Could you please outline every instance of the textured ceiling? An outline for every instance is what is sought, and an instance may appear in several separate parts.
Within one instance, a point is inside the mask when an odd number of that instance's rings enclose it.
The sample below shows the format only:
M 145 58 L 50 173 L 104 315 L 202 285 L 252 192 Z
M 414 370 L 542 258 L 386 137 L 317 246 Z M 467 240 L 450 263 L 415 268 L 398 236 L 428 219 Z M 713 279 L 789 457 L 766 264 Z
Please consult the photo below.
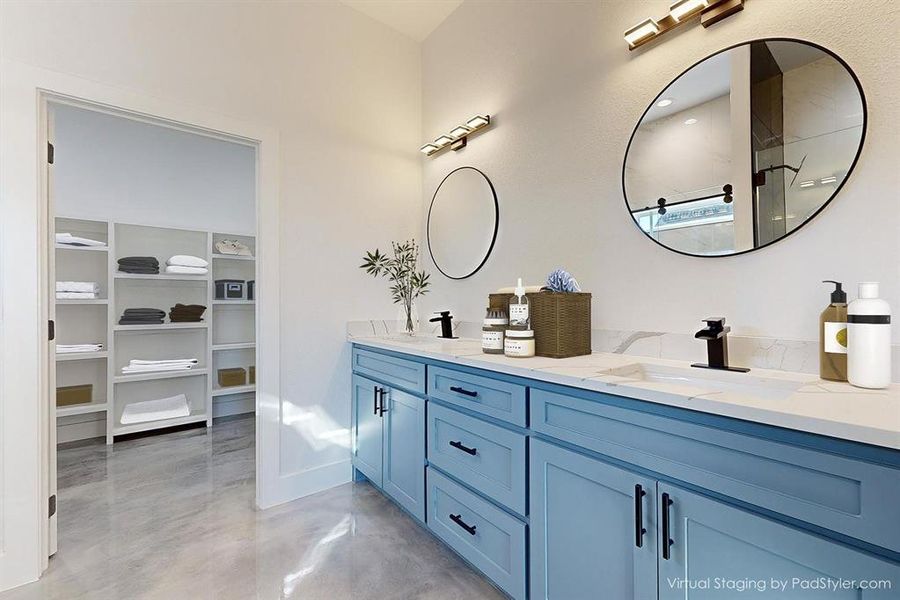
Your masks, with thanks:
M 421 42 L 461 4 L 463 0 L 339 0 L 344 4 L 412 38 L 417 41 Z

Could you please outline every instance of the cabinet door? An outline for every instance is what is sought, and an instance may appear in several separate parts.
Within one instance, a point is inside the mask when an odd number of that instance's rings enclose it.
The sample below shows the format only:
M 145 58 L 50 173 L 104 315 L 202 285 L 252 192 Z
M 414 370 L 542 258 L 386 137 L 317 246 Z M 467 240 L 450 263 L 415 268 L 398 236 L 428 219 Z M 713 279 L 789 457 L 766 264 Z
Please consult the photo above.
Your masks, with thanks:
M 424 496 L 425 492 L 425 399 L 392 388 L 385 391 L 383 402 L 385 403 L 384 424 L 383 487 L 390 496 L 414 516 L 424 522 L 425 518 Z
M 598 598 L 648 600 L 657 598 L 657 562 L 655 512 L 656 481 L 539 440 L 532 439 L 530 471 L 530 562 L 532 599 L 585 600 Z
M 353 375 L 352 382 L 353 387 L 351 424 L 352 434 L 352 457 L 354 467 L 364 474 L 374 484 L 380 487 L 382 483 L 382 419 L 377 408 L 376 388 L 379 386 L 374 382 L 358 375 Z
M 895 599 L 900 588 L 900 566 L 829 540 L 673 486 L 660 483 L 659 487 L 659 600 L 705 600 L 744 597 L 785 600 L 813 599 L 844 600 L 880 600 Z M 664 555 L 665 521 L 669 523 L 669 558 Z

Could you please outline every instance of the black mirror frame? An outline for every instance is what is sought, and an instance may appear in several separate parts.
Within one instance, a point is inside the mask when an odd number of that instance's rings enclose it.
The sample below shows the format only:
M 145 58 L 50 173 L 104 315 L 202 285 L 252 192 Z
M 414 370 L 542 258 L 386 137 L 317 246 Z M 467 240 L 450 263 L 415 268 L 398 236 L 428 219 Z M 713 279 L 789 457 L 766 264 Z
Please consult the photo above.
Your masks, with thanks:
M 478 272 L 484 265 L 490 256 L 495 245 L 499 227 L 499 206 L 496 191 L 491 181 L 483 171 L 471 166 L 463 166 L 455 169 L 445 176 L 437 187 L 433 195 L 429 208 L 426 226 L 426 237 L 429 253 L 433 263 L 440 273 L 446 277 L 453 280 L 460 280 L 468 278 Z M 475 269 L 463 276 L 454 276 L 450 275 L 443 270 L 436 260 L 431 246 L 430 233 L 430 227 L 432 211 L 435 201 L 443 183 L 453 174 L 464 169 L 469 169 L 474 171 L 481 175 L 489 185 L 492 194 L 494 205 L 494 225 L 493 232 L 490 244 L 484 257 Z
M 763 249 L 785 239 L 810 223 L 829 205 L 840 192 L 852 174 L 859 160 L 865 142 L 868 123 L 867 103 L 864 91 L 859 78 L 847 62 L 831 50 L 817 43 L 797 38 L 781 37 L 767 37 L 748 40 L 728 46 L 702 58 L 677 75 L 658 93 L 643 112 L 630 136 L 623 159 L 621 182 L 624 202 L 628 213 L 635 225 L 642 234 L 653 242 L 669 251 L 689 257 L 709 259 L 734 257 Z M 659 242 L 641 228 L 629 205 L 625 183 L 625 167 L 630 149 L 637 131 L 646 115 L 656 104 L 670 86 L 688 72 L 708 59 L 735 48 L 756 42 L 769 42 L 769 41 L 801 43 L 818 49 L 832 57 L 846 69 L 856 85 L 862 105 L 862 131 L 857 150 L 844 178 L 827 200 L 799 226 L 779 238 L 762 245 L 730 254 L 714 255 L 694 254 L 677 250 Z

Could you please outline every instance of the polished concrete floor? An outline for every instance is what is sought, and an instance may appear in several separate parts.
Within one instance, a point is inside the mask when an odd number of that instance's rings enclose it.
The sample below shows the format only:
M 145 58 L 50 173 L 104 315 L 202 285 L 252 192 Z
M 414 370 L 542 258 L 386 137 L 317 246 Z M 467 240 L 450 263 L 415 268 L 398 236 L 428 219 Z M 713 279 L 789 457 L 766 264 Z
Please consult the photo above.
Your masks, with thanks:
M 254 419 L 242 418 L 216 424 L 211 430 L 199 429 L 121 442 L 110 449 L 101 442 L 91 442 L 59 451 L 59 551 L 42 580 L 0 595 L 0 600 L 74 599 L 261 599 L 293 598 L 330 600 L 351 599 L 445 599 L 464 600 L 503 597 L 492 586 L 368 484 L 349 484 L 265 511 L 254 510 Z

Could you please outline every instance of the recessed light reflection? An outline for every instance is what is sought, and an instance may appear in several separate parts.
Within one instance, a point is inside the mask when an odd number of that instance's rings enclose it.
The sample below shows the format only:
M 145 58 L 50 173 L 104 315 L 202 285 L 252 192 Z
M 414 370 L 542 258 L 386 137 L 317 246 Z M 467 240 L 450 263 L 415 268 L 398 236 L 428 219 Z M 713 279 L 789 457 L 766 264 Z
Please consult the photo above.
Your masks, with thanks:
M 829 184 L 836 183 L 836 177 L 834 176 L 831 176 L 823 178 L 820 181 L 821 184 Z
M 812 187 L 815 185 L 815 181 L 811 180 L 807 180 L 809 181 L 801 181 L 799 185 L 801 188 L 805 188 Z
M 685 126 L 686 125 L 692 125 L 697 123 L 699 121 L 695 118 L 690 118 L 684 121 Z
M 659 107 L 665 107 L 671 105 L 673 102 L 673 100 L 669 98 L 666 98 L 661 100 L 657 103 L 658 108 Z

